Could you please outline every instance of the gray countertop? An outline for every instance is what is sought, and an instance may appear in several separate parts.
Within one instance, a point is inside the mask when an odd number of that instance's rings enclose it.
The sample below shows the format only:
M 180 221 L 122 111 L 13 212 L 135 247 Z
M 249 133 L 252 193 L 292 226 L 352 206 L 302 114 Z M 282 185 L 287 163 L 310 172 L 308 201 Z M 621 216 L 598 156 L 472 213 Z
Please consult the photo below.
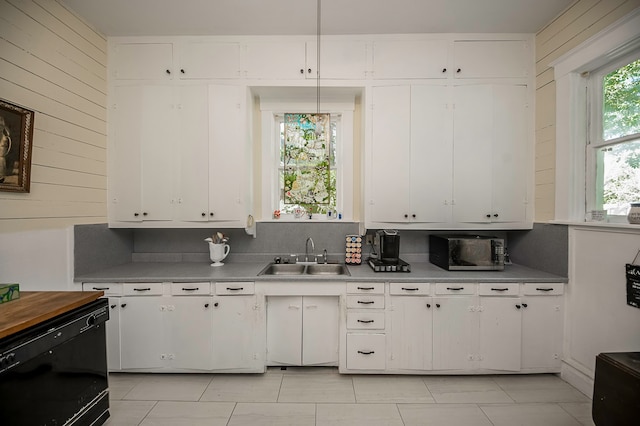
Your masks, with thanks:
M 209 281 L 254 281 L 258 282 L 281 281 L 357 281 L 432 282 L 568 282 L 567 278 L 519 265 L 506 265 L 504 271 L 447 271 L 427 262 L 412 262 L 410 273 L 396 272 L 375 272 L 367 265 L 348 266 L 351 276 L 341 276 L 321 275 L 317 276 L 295 275 L 258 276 L 259 272 L 265 267 L 266 263 L 235 262 L 226 263 L 220 267 L 211 267 L 210 263 L 190 262 L 169 263 L 133 262 L 86 274 L 75 276 L 74 282 L 99 282 L 103 283 L 128 282 L 186 282 Z

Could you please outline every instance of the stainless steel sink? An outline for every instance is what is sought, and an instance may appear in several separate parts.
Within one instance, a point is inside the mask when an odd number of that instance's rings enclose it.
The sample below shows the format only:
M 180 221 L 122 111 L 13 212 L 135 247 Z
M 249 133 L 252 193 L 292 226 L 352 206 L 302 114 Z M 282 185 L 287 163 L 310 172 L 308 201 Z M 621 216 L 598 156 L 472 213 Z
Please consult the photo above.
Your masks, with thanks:
M 262 271 L 258 273 L 259 276 L 266 275 L 346 275 L 351 276 L 345 264 L 310 264 L 306 265 L 302 264 L 281 264 L 269 263 Z

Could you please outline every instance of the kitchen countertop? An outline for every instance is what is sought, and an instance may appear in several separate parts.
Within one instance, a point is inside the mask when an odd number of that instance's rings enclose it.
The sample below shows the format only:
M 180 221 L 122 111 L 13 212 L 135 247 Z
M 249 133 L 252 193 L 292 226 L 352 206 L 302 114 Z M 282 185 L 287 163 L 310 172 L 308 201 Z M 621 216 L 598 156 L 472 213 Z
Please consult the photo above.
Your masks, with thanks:
M 44 292 L 39 291 L 35 292 L 20 292 L 20 298 L 6 303 L 0 304 L 0 339 L 21 331 L 96 300 L 104 294 L 102 291 L 88 292 L 74 291 L 48 291 Z
M 211 267 L 210 263 L 188 262 L 171 263 L 133 262 L 74 277 L 75 282 L 109 283 L 126 282 L 187 282 L 210 281 L 253 281 L 257 282 L 284 281 L 345 281 L 382 282 L 386 281 L 405 282 L 568 282 L 567 278 L 519 265 L 506 265 L 504 271 L 447 271 L 427 262 L 411 262 L 411 272 L 375 272 L 367 265 L 348 266 L 351 276 L 339 275 L 335 276 L 329 275 L 280 275 L 258 276 L 259 272 L 266 266 L 266 262 L 255 263 L 249 262 L 226 263 L 220 267 Z

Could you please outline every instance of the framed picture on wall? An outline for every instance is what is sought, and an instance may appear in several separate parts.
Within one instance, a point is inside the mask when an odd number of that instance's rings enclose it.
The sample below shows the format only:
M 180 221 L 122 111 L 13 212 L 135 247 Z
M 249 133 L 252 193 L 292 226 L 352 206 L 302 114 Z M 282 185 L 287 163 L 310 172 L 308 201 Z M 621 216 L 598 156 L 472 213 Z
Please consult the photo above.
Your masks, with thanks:
M 30 192 L 30 178 L 34 112 L 0 99 L 0 191 L 19 192 Z

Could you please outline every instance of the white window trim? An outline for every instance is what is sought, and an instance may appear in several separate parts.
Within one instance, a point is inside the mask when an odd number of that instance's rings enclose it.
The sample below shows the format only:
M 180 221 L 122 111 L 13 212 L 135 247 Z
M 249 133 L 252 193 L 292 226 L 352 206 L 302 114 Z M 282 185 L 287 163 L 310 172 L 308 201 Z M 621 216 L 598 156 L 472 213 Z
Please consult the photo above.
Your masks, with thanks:
M 279 131 L 276 121 L 277 115 L 287 112 L 312 113 L 317 112 L 317 102 L 303 101 L 261 100 L 260 108 L 261 112 L 262 181 L 261 214 L 262 221 L 267 221 L 272 219 L 273 212 L 279 204 L 279 153 L 280 145 L 278 137 Z M 329 102 L 322 101 L 320 113 L 328 113 L 341 116 L 339 143 L 336 149 L 336 164 L 338 175 L 338 197 L 337 201 L 338 207 L 344 221 L 353 221 L 354 202 L 353 153 L 354 116 L 355 100 L 351 99 Z M 314 218 L 314 220 L 327 220 L 323 215 L 322 218 Z M 278 221 L 286 221 L 290 218 L 284 217 Z M 290 219 L 296 221 L 310 219 Z
M 587 79 L 582 74 L 600 68 L 606 64 L 625 56 L 640 46 L 640 8 L 636 10 L 622 18 L 550 64 L 554 69 L 556 88 L 556 162 L 555 221 L 564 222 L 584 222 L 586 206 L 586 150 L 588 110 L 587 105 Z

